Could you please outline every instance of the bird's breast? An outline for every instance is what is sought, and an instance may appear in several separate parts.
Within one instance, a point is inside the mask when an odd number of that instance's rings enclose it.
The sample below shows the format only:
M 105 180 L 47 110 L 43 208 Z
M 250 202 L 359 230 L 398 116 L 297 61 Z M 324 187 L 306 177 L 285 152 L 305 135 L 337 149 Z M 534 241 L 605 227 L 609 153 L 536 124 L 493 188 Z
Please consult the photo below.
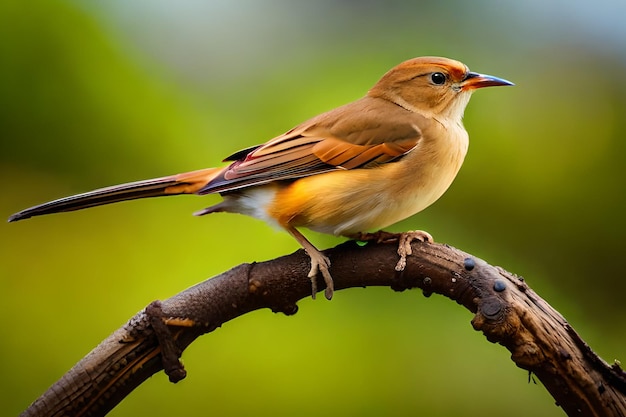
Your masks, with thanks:
M 280 225 L 290 225 L 296 227 L 304 227 L 321 232 L 338 235 L 348 235 L 389 226 L 422 210 L 438 199 L 449 187 L 460 168 L 468 148 L 467 132 L 460 125 L 445 129 L 439 125 L 440 130 L 425 136 L 414 149 L 397 161 L 370 168 L 364 168 L 326 173 L 303 178 L 276 188 L 272 201 L 265 206 L 265 213 Z

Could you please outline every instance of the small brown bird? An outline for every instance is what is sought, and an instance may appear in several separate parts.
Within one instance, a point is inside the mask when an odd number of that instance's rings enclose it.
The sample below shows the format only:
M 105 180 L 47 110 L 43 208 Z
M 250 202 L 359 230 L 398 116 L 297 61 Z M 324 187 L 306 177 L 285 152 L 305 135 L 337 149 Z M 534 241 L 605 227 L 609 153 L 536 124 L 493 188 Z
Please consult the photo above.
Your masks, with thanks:
M 329 259 L 313 246 L 296 228 L 303 227 L 329 234 L 360 238 L 375 236 L 364 232 L 385 227 L 419 212 L 437 200 L 451 184 L 462 164 L 468 148 L 468 135 L 462 124 L 463 113 L 473 91 L 481 87 L 514 85 L 504 79 L 472 72 L 461 62 L 439 57 L 420 57 L 403 62 L 386 73 L 363 98 L 312 118 L 264 144 L 241 150 L 226 158 L 231 165 L 108 187 L 56 200 L 26 209 L 11 216 L 9 222 L 50 213 L 69 211 L 131 199 L 170 195 L 219 193 L 223 198 L 222 202 L 194 214 L 201 215 L 218 212 L 240 213 L 260 219 L 286 230 L 301 244 L 311 259 L 310 277 L 315 297 L 317 274 L 321 272 L 326 284 L 325 297 L 332 298 L 333 288 Z M 410 239 L 433 240 L 428 233 L 417 231 L 400 240 L 401 270 L 403 258 L 410 250 Z

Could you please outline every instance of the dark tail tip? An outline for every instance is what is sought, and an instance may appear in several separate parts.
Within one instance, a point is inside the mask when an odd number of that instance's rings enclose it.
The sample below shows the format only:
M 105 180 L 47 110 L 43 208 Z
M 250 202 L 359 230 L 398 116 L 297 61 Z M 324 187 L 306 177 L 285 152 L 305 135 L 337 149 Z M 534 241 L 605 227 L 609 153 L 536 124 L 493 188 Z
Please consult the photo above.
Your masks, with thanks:
M 8 218 L 8 221 L 9 223 L 18 221 L 24 219 L 31 217 L 23 215 L 21 212 L 19 212 L 12 215 Z

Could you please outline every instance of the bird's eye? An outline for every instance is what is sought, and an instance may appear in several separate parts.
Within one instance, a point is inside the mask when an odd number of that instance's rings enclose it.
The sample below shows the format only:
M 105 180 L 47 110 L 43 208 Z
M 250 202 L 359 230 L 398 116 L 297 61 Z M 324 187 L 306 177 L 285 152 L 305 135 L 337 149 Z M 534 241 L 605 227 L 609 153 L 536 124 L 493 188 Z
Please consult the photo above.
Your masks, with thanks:
M 446 81 L 446 77 L 443 73 L 439 72 L 435 72 L 431 74 L 431 82 L 436 85 L 443 85 Z

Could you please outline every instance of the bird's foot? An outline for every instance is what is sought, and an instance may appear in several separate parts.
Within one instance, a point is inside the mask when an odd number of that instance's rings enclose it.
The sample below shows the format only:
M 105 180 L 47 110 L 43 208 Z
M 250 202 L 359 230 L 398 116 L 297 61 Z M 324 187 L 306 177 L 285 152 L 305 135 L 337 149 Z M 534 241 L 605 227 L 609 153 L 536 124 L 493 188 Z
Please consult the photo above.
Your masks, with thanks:
M 329 271 L 330 265 L 331 264 L 330 259 L 323 254 L 312 244 L 293 226 L 286 225 L 285 228 L 302 246 L 311 259 L 311 268 L 307 276 L 311 279 L 312 291 L 312 298 L 315 299 L 317 291 L 317 277 L 318 273 L 321 273 L 326 285 L 325 296 L 328 300 L 332 299 L 334 288 L 333 280 Z
M 406 266 L 406 257 L 411 255 L 412 251 L 411 242 L 414 240 L 419 240 L 419 241 L 432 243 L 434 241 L 432 236 L 427 232 L 419 230 L 414 231 L 410 231 L 406 232 L 400 234 L 398 238 L 398 249 L 397 253 L 401 257 L 395 267 L 395 271 L 403 271 Z
M 373 233 L 359 233 L 353 236 L 354 239 L 365 242 L 374 241 L 377 243 L 388 243 L 394 241 L 398 241 L 398 248 L 397 252 L 400 258 L 395 267 L 395 271 L 403 271 L 406 266 L 406 258 L 412 254 L 411 241 L 416 240 L 432 243 L 434 241 L 432 236 L 427 232 L 419 230 L 397 233 L 388 232 L 380 230 L 380 231 Z
M 320 272 L 326 284 L 325 295 L 326 299 L 331 300 L 334 292 L 334 285 L 332 277 L 329 271 L 330 263 L 330 259 L 318 251 L 312 252 L 306 251 L 311 259 L 311 268 L 308 275 L 311 281 L 312 291 L 312 298 L 315 299 L 317 291 L 317 276 Z

